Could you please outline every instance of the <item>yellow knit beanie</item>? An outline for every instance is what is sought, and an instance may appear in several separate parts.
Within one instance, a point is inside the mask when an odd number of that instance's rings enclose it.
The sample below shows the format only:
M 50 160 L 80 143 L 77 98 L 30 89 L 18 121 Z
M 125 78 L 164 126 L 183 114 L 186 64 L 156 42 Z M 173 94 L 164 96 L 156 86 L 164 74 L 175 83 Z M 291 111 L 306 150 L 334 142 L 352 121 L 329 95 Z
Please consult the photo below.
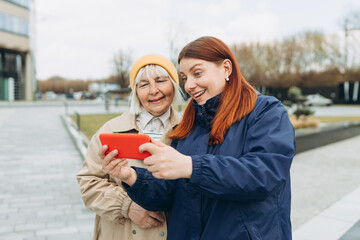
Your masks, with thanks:
M 152 65 L 150 64 L 158 65 L 164 68 L 169 74 L 176 83 L 179 84 L 179 81 L 177 71 L 175 67 L 171 61 L 165 57 L 161 55 L 157 54 L 151 54 L 143 56 L 134 63 L 130 72 L 130 84 L 131 88 L 133 88 L 135 84 L 135 79 L 138 72 L 141 68 L 147 65 Z

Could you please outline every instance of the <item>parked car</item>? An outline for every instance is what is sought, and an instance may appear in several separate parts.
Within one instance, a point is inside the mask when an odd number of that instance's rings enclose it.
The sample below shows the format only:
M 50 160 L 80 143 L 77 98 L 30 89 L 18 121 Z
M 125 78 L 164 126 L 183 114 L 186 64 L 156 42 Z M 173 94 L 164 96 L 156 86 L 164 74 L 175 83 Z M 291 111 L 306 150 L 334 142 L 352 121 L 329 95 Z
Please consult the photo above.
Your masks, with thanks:
M 96 94 L 92 93 L 93 92 L 83 91 L 81 98 L 81 100 L 88 99 L 96 99 Z
M 53 100 L 57 99 L 57 96 L 55 92 L 51 91 L 47 91 L 45 94 L 45 99 L 48 100 Z
M 333 102 L 332 100 L 325 97 L 317 93 L 318 94 L 315 94 L 307 95 L 307 100 L 303 103 L 307 106 L 329 106 L 333 104 Z

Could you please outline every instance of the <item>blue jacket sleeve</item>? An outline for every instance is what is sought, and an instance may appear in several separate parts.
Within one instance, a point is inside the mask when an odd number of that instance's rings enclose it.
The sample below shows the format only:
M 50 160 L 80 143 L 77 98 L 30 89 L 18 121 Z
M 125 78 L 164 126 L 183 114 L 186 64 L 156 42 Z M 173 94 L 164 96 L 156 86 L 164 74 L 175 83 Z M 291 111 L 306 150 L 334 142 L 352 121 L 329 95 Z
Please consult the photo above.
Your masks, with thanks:
M 121 183 L 127 192 L 131 199 L 144 208 L 150 211 L 166 211 L 170 210 L 172 206 L 173 198 L 175 187 L 175 180 L 166 180 L 158 179 L 152 176 L 152 174 L 143 168 L 138 168 L 134 167 L 138 175 L 136 182 L 131 187 L 125 183 Z
M 261 201 L 278 188 L 289 180 L 290 168 L 293 156 L 295 155 L 295 136 L 293 127 L 284 108 L 280 102 L 275 100 L 262 102 L 253 111 L 248 117 L 246 136 L 243 151 L 243 155 L 239 158 L 228 156 L 213 155 L 209 154 L 192 156 L 193 164 L 193 172 L 188 184 L 191 185 L 200 192 L 208 197 L 234 201 Z

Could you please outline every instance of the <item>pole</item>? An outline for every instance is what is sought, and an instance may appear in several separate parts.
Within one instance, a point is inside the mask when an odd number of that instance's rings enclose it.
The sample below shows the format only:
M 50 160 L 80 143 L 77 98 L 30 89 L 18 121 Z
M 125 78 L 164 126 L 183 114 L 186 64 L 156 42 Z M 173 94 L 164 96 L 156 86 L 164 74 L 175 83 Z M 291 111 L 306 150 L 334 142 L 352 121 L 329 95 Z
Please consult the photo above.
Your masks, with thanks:
M 79 132 L 80 130 L 80 114 L 77 112 L 75 112 L 77 125 L 78 129 Z

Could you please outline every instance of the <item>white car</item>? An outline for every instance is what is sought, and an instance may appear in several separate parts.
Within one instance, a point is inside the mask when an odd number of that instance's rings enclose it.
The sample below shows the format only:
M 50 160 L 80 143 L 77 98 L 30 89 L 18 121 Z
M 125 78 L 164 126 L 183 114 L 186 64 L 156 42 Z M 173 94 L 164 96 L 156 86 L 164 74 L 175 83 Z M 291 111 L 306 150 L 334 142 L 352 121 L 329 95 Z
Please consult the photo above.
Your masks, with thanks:
M 307 100 L 303 103 L 307 106 L 329 106 L 333 104 L 333 102 L 332 100 L 325 97 L 317 93 L 318 94 L 315 94 L 307 95 Z
M 45 99 L 48 100 L 55 100 L 57 97 L 56 93 L 52 91 L 47 91 L 45 94 Z

